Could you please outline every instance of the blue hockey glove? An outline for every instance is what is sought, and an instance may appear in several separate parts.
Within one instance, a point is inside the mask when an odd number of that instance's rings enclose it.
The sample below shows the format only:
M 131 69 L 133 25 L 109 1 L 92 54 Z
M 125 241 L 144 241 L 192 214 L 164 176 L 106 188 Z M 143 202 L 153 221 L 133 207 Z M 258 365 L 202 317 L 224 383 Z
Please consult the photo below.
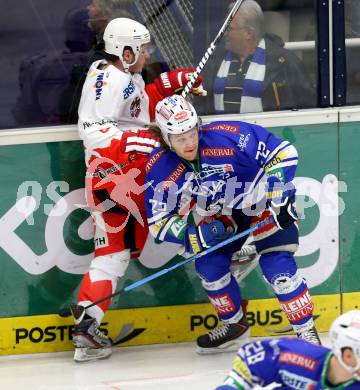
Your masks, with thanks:
M 189 226 L 184 239 L 184 243 L 186 251 L 192 254 L 197 254 L 205 249 L 215 245 L 231 236 L 233 233 L 229 231 L 226 231 L 225 227 L 223 223 L 219 221 L 212 221 L 214 222 L 202 224 L 198 226 Z
M 267 207 L 271 213 L 275 223 L 281 229 L 285 229 L 298 220 L 298 217 L 294 203 L 295 201 L 295 196 L 290 197 L 286 197 L 280 201 L 276 199 L 269 201 L 268 200 Z

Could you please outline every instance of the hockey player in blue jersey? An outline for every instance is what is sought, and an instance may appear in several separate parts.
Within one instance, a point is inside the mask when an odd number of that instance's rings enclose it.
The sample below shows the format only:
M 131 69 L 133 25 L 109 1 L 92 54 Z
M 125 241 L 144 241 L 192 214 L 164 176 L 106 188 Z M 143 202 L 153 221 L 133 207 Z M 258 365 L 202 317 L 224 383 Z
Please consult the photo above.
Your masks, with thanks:
M 191 255 L 199 252 L 234 234 L 249 228 L 251 224 L 267 219 L 273 214 L 273 222 L 254 232 L 253 236 L 257 251 L 261 256 L 259 262 L 263 275 L 274 291 L 284 312 L 298 337 L 320 345 L 320 340 L 314 325 L 312 314 L 314 308 L 306 282 L 299 274 L 293 254 L 298 246 L 298 228 L 294 223 L 297 219 L 294 203 L 295 199 L 295 190 L 291 183 L 294 177 L 298 160 L 297 151 L 293 145 L 275 136 L 262 127 L 239 121 L 224 121 L 214 122 L 201 126 L 195 108 L 180 96 L 174 95 L 159 102 L 156 107 L 156 129 L 162 137 L 164 147 L 155 150 L 149 157 L 146 169 L 146 181 L 148 185 L 145 196 L 149 228 L 156 240 L 183 244 L 187 253 Z M 195 267 L 204 288 L 222 323 L 221 327 L 197 338 L 198 353 L 211 353 L 234 349 L 249 336 L 249 328 L 241 304 L 242 299 L 239 285 L 230 271 L 231 257 L 245 243 L 246 237 L 195 261 Z M 188 223 L 186 217 L 193 203 L 202 220 L 198 227 Z
M 281 388 L 301 390 L 335 389 L 340 390 L 346 389 L 351 390 L 360 389 L 360 310 L 352 310 L 338 317 L 332 324 L 329 335 L 332 346 L 331 350 L 325 347 L 312 345 L 302 340 L 291 338 L 283 338 L 262 341 L 246 344 L 240 348 L 234 361 L 232 369 L 225 380 L 224 384 L 216 390 L 248 390 L 258 386 L 263 387 L 277 383 Z

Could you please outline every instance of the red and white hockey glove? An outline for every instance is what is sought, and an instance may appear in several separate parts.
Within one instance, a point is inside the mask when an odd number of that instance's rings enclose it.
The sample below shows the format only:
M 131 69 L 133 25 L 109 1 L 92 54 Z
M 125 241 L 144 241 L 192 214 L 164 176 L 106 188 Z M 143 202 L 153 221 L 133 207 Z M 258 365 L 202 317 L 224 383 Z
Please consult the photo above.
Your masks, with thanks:
M 167 72 L 161 73 L 159 77 L 154 80 L 154 84 L 162 96 L 167 97 L 172 95 L 181 93 L 190 79 L 194 71 L 194 68 L 179 68 Z M 199 75 L 191 90 L 191 94 L 202 96 L 206 96 L 206 92 L 203 88 L 202 83 L 203 77 Z
M 136 131 L 129 131 L 124 133 L 121 138 L 122 144 L 123 152 L 131 154 L 133 153 L 146 155 L 152 152 L 152 150 L 160 145 L 158 139 L 154 133 L 148 130 L 143 129 Z

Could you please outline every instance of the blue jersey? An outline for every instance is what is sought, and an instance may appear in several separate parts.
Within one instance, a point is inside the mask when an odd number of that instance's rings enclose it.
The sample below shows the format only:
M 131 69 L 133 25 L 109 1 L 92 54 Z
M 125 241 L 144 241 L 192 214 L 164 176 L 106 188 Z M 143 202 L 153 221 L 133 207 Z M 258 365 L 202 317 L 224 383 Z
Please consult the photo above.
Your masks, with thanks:
M 360 389 L 360 382 L 353 380 L 341 384 L 336 386 L 332 386 L 326 382 L 326 374 L 332 354 L 331 350 L 322 346 L 317 346 L 296 338 L 279 338 L 281 339 L 258 341 L 253 343 L 245 344 L 239 351 L 234 361 L 233 366 L 231 371 L 225 380 L 224 385 L 217 389 L 229 389 L 246 390 L 251 389 L 257 385 L 264 387 L 273 383 L 282 384 L 281 388 L 301 390 L 321 390 L 334 389 L 338 390 L 345 389 L 351 390 Z
M 274 183 L 289 183 L 293 180 L 298 162 L 297 151 L 293 145 L 279 138 L 260 126 L 238 121 L 221 121 L 208 124 L 200 127 L 199 132 L 199 147 L 197 163 L 190 163 L 181 159 L 172 150 L 157 149 L 150 155 L 146 169 L 146 181 L 148 185 L 145 195 L 148 219 L 150 231 L 159 241 L 182 242 L 186 224 L 178 214 L 185 214 L 191 204 L 196 202 L 197 212 L 202 216 L 221 214 L 231 215 L 233 209 L 248 208 L 259 201 L 265 193 L 263 185 L 262 195 L 258 189 L 262 183 L 269 184 L 267 191 L 270 197 Z

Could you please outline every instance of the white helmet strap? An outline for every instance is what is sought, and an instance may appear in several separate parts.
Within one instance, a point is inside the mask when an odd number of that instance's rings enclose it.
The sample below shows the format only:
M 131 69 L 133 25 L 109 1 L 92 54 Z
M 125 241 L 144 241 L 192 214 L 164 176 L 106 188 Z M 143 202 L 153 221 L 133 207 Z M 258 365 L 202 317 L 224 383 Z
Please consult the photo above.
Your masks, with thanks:
M 360 360 L 356 355 L 354 351 L 354 356 L 356 360 L 357 363 L 355 367 L 348 366 L 343 360 L 342 357 L 339 359 L 338 359 L 340 363 L 346 370 L 352 374 L 353 378 L 359 381 L 360 381 L 360 375 L 356 373 L 360 368 Z

